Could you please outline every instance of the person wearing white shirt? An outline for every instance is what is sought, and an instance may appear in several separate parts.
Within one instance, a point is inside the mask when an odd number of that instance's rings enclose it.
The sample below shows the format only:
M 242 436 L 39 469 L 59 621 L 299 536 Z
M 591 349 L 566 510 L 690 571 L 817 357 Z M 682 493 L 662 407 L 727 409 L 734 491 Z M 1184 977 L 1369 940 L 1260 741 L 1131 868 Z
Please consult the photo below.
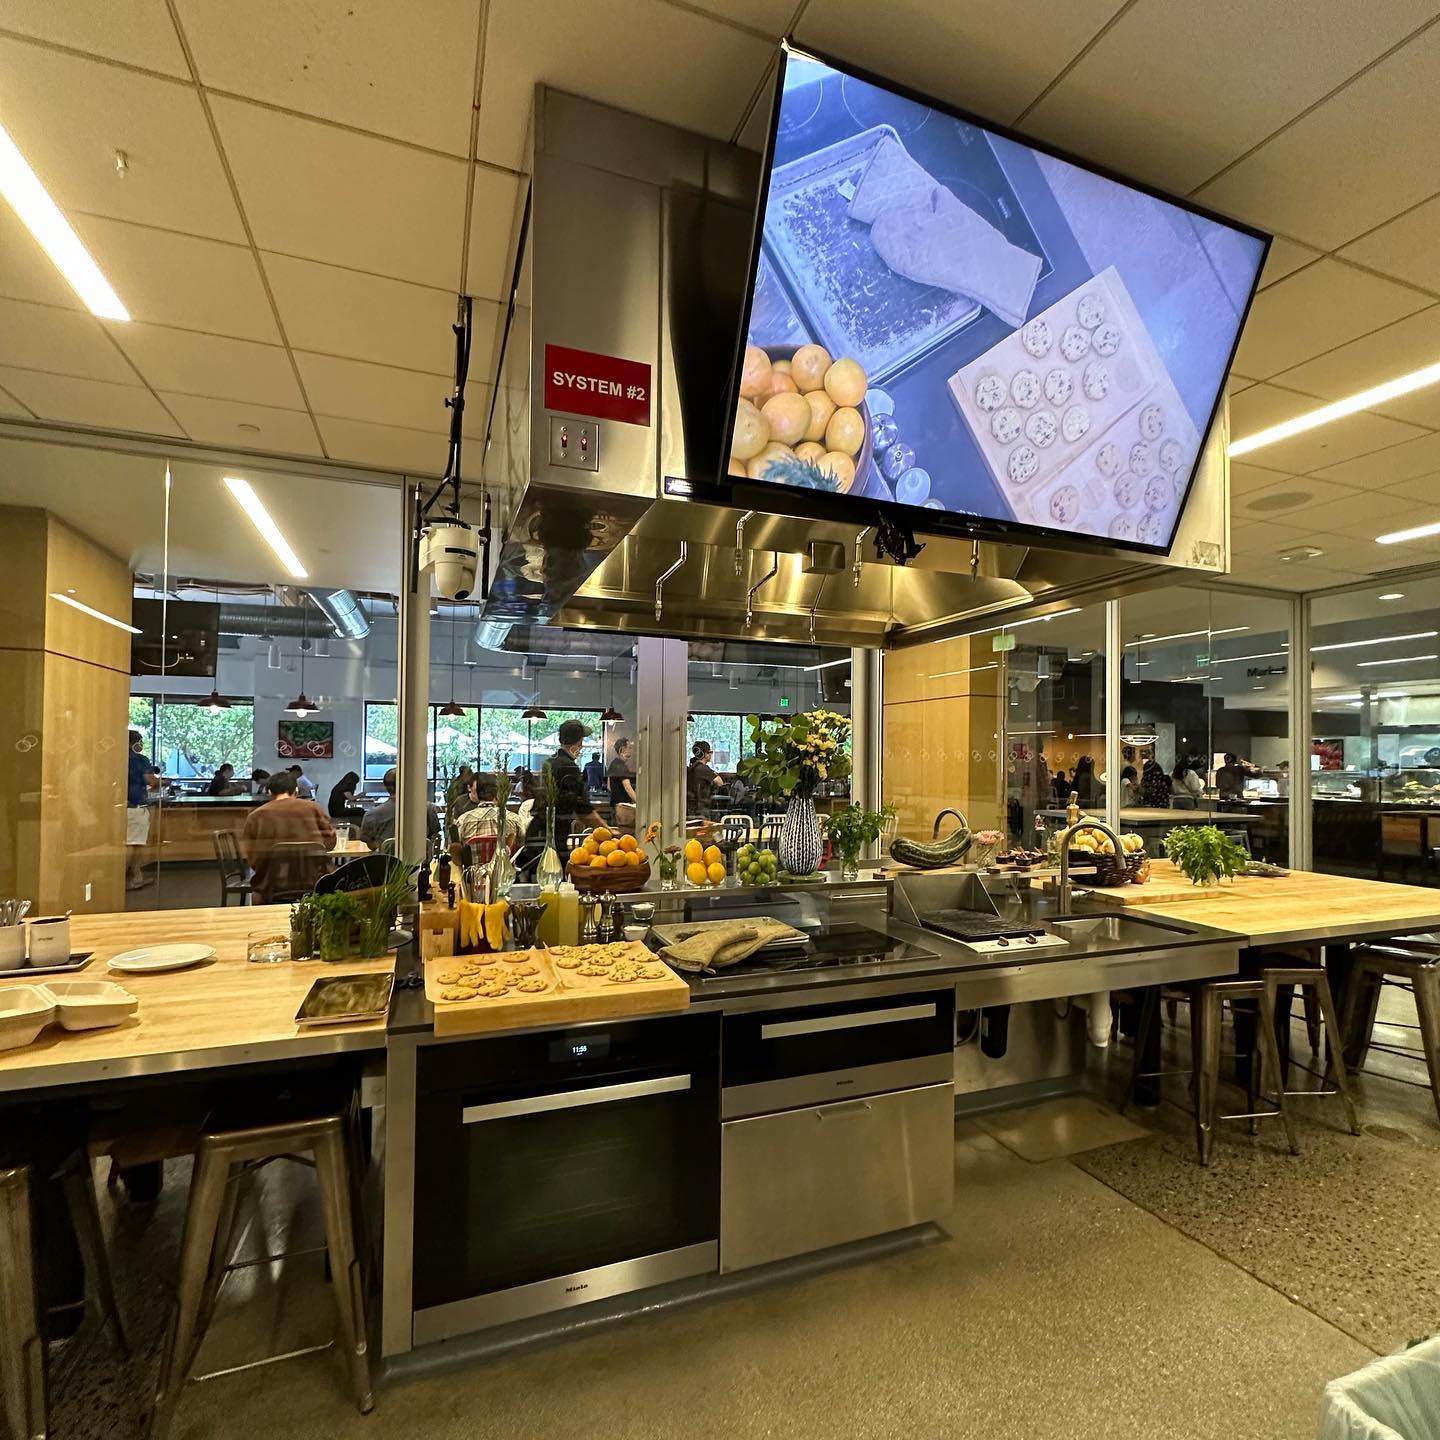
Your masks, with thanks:
M 493 777 L 481 776 L 470 782 L 470 789 L 476 802 L 475 807 L 460 815 L 456 823 L 456 838 L 462 843 L 498 833 L 501 808 L 498 803 L 498 789 Z M 517 845 L 524 835 L 524 826 L 517 815 L 505 808 L 504 813 L 505 838 L 508 845 Z

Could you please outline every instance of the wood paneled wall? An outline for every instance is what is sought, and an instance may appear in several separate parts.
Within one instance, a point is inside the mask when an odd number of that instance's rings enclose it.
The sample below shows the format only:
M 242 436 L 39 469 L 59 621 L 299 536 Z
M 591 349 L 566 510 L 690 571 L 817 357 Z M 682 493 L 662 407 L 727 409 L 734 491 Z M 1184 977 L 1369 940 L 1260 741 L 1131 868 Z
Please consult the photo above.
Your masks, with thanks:
M 961 809 L 974 827 L 1003 829 L 1004 796 L 1000 728 L 999 657 L 990 650 L 988 636 L 944 641 L 885 652 L 883 678 L 883 799 L 897 808 L 900 833 L 928 839 L 937 813 L 948 806 Z
M 0 832 L 0 894 L 31 898 L 38 913 L 124 909 L 126 765 L 130 635 L 51 598 L 53 593 L 68 593 L 99 611 L 129 621 L 133 583 L 127 566 L 100 546 L 37 509 L 0 506 L 0 523 L 11 545 L 9 578 L 0 591 Z

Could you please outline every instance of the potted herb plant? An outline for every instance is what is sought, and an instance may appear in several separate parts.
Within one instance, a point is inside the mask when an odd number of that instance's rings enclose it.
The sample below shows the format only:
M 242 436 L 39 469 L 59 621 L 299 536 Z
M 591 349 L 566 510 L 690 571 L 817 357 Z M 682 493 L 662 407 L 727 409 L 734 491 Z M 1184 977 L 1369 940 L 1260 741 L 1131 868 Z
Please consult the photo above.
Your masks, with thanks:
M 828 814 L 824 822 L 825 833 L 841 863 L 841 878 L 847 880 L 857 879 L 860 853 L 865 846 L 875 843 L 880 837 L 888 820 L 896 813 L 894 807 L 888 805 L 879 811 L 868 810 L 853 802 Z
M 354 897 L 359 916 L 359 953 L 362 958 L 381 958 L 388 952 L 390 934 L 399 907 L 408 897 L 411 891 L 415 867 L 392 857 L 382 884 L 358 893 Z
M 1249 860 L 1246 850 L 1228 837 L 1214 825 L 1177 826 L 1165 837 L 1164 846 L 1167 856 L 1194 884 L 1205 885 L 1218 884 L 1220 880 L 1243 872 Z
M 822 850 L 820 827 L 813 798 L 822 781 L 846 779 L 852 771 L 846 747 L 852 730 L 849 718 L 834 712 L 815 710 L 784 719 L 767 722 L 754 715 L 746 716 L 752 753 L 740 761 L 738 771 L 763 797 L 787 801 L 777 849 L 780 866 L 795 877 L 812 874 L 819 866 Z
M 345 891 L 310 896 L 315 932 L 315 947 L 313 952 L 323 961 L 338 961 L 346 959 L 350 948 L 352 926 L 359 916 L 359 908 L 353 895 Z

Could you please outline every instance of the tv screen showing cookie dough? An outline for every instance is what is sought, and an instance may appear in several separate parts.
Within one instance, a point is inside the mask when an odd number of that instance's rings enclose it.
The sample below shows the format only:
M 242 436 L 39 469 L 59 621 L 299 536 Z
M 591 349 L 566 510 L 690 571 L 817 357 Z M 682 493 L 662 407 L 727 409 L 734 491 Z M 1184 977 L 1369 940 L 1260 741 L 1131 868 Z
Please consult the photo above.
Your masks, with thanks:
M 782 52 L 727 461 L 729 476 L 830 493 L 836 497 L 940 512 L 963 525 L 1034 528 L 1154 551 L 1169 550 L 1268 247 L 1269 237 L 1121 181 L 787 46 Z M 941 516 L 915 515 L 915 526 L 951 530 Z

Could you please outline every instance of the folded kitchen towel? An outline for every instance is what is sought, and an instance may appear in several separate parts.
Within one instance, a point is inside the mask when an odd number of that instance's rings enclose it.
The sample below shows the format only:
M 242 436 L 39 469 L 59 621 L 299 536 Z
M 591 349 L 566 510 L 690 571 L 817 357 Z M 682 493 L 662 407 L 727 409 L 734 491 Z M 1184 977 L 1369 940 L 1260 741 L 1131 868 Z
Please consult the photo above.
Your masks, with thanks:
M 878 145 L 849 209 L 852 218 L 871 224 L 871 238 L 876 251 L 893 271 L 913 280 L 972 297 L 1015 328 L 1026 320 L 1041 266 L 1041 258 L 1010 242 L 1001 232 L 936 181 L 908 153 L 899 141 L 889 136 Z

